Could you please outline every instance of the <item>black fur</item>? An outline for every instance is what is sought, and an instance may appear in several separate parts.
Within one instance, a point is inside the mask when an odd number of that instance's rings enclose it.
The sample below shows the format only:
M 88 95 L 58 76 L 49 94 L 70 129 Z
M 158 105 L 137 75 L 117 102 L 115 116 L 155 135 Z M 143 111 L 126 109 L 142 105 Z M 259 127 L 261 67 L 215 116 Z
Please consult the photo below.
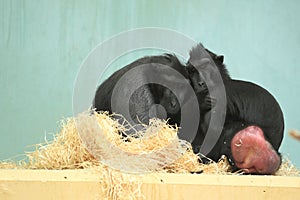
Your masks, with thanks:
M 145 64 L 148 65 L 146 69 L 139 71 L 138 75 L 140 80 L 147 82 L 151 81 L 151 76 L 148 74 L 153 74 L 160 77 L 162 80 L 171 82 L 174 81 L 174 85 L 181 86 L 180 79 L 171 76 L 157 65 L 159 64 L 167 66 L 177 71 L 186 77 L 186 73 L 184 67 L 180 62 L 175 55 L 166 54 L 159 56 L 150 56 L 139 59 L 117 71 L 113 74 L 98 87 L 93 103 L 93 107 L 98 111 L 106 111 L 113 112 L 111 102 L 113 90 L 120 79 L 125 73 L 134 68 Z M 133 94 L 130 98 L 129 105 L 130 116 L 135 123 L 143 123 L 148 124 L 153 114 L 149 113 L 155 104 L 159 104 L 165 108 L 166 116 L 158 110 L 153 115 L 159 118 L 168 119 L 170 124 L 179 124 L 181 111 L 179 101 L 170 89 L 161 85 L 153 83 L 143 85 L 135 90 Z M 184 97 L 184 90 L 180 90 L 183 92 L 180 96 Z M 126 90 L 126 85 L 124 87 Z
M 248 82 L 237 80 L 232 80 L 229 75 L 225 65 L 221 62 L 223 59 L 216 62 L 216 55 L 210 52 L 209 53 L 216 65 L 222 77 L 226 92 L 227 104 L 227 110 L 224 127 L 218 142 L 207 156 L 208 157 L 216 161 L 224 154 L 228 156 L 231 161 L 231 164 L 234 165 L 232 158 L 230 147 L 231 141 L 235 134 L 248 126 L 253 125 L 260 127 L 263 130 L 265 137 L 277 152 L 277 153 L 283 138 L 284 124 L 283 114 L 279 105 L 275 98 L 265 89 L 255 84 Z M 188 70 L 194 66 L 192 64 L 194 60 L 201 59 L 205 56 L 202 51 L 203 46 L 197 45 L 190 53 L 190 59 L 187 68 L 188 73 L 198 98 L 201 104 L 211 98 L 206 83 L 200 86 L 194 85 L 199 82 L 204 82 L 210 77 L 210 81 L 214 81 L 212 73 L 215 73 L 212 69 L 211 65 L 206 65 L 209 67 L 201 68 L 200 73 L 196 70 Z M 198 151 L 202 143 L 205 136 L 207 124 L 208 124 L 210 119 L 209 114 L 209 110 L 213 105 L 210 107 L 206 106 L 202 106 L 202 109 L 208 110 L 204 120 L 200 121 L 200 128 L 198 129 L 198 133 L 193 143 L 194 151 Z M 214 87 L 220 87 L 217 83 Z

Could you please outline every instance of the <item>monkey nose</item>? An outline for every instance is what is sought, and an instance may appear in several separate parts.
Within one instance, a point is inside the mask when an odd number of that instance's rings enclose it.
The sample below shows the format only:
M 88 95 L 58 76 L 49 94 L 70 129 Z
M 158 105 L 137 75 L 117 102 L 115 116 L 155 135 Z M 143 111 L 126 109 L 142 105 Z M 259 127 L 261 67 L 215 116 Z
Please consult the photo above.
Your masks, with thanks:
M 200 81 L 199 80 L 198 85 L 202 87 L 203 85 L 204 87 L 205 82 L 204 81 Z

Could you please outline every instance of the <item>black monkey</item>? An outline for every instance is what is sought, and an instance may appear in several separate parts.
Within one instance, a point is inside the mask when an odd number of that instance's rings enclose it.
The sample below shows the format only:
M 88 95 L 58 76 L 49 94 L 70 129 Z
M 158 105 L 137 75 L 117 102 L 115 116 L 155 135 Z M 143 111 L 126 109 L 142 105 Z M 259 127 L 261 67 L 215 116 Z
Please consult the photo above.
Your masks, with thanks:
M 208 58 L 203 49 L 203 45 L 197 45 L 190 53 L 190 57 L 187 70 L 195 91 L 200 102 L 199 104 L 203 104 L 202 109 L 210 109 L 213 105 L 211 103 L 213 98 L 209 95 L 207 84 L 212 85 L 214 89 L 219 87 L 219 83 L 215 83 L 215 73 L 220 73 L 223 79 L 226 93 L 227 103 L 227 110 L 224 127 L 220 137 L 217 143 L 207 157 L 211 158 L 216 161 L 224 154 L 228 156 L 233 166 L 233 169 L 244 169 L 244 171 L 249 173 L 268 174 L 274 173 L 279 167 L 281 163 L 281 158 L 278 150 L 283 138 L 284 124 L 283 113 L 276 99 L 265 89 L 255 84 L 249 82 L 231 79 L 226 69 L 218 63 L 216 69 L 212 59 Z M 201 126 L 195 139 L 193 146 L 201 145 L 205 136 L 206 127 L 205 124 L 209 123 L 209 117 L 200 122 Z M 197 70 L 190 70 L 191 66 L 197 68 Z
M 284 120 L 282 111 L 276 99 L 265 89 L 253 83 L 244 81 L 234 80 L 224 82 L 227 98 L 227 112 L 225 122 L 225 128 L 223 129 L 224 139 L 221 151 L 217 150 L 216 152 L 227 155 L 234 163 L 237 168 L 242 169 L 247 169 L 248 172 L 253 173 L 270 174 L 276 171 L 279 167 L 281 163 L 281 157 L 278 151 L 283 138 L 284 126 Z
M 170 82 L 176 86 L 174 87 L 182 87 L 183 83 L 182 81 L 188 81 L 184 67 L 175 55 L 167 54 L 157 56 L 149 56 L 139 59 L 115 72 L 98 87 L 93 103 L 93 107 L 98 111 L 106 111 L 113 112 L 112 104 L 113 98 L 112 100 L 113 91 L 118 81 L 129 71 L 136 68 L 136 77 L 131 77 L 137 81 L 148 83 L 137 88 L 129 98 L 129 109 L 130 117 L 135 123 L 139 124 L 140 122 L 148 124 L 150 118 L 155 117 L 163 119 L 169 119 L 170 124 L 179 124 L 180 122 L 181 111 L 179 101 L 183 102 L 186 95 L 184 95 L 185 91 L 186 90 L 178 88 L 179 94 L 180 92 L 178 99 L 173 92 L 168 88 L 155 82 L 151 83 L 152 76 L 155 76 L 159 78 L 163 81 Z M 161 65 L 167 66 L 171 69 L 175 70 L 186 78 L 182 78 L 168 74 L 168 69 L 161 68 Z M 136 86 L 134 82 L 133 85 L 125 85 L 119 93 L 124 94 L 126 97 L 128 87 Z M 137 67 L 145 65 L 147 67 L 138 69 Z
M 216 104 L 216 99 L 210 95 L 206 82 L 210 82 L 211 85 L 213 85 L 212 80 L 216 79 L 213 75 L 220 73 L 222 80 L 231 80 L 230 75 L 226 67 L 223 63 L 224 59 L 224 55 L 218 55 L 211 51 L 203 47 L 202 44 L 200 44 L 190 50 L 190 57 L 186 65 L 186 70 L 191 84 L 196 94 L 198 101 L 201 115 L 197 134 L 192 143 L 194 153 L 199 153 L 202 143 L 205 137 L 205 133 L 207 132 L 209 123 L 211 118 L 211 110 Z M 212 68 L 214 67 L 207 68 L 208 62 L 212 62 L 216 64 L 217 68 Z M 205 157 L 201 159 L 204 162 L 210 162 Z M 203 60 L 199 59 L 199 55 L 205 58 L 203 63 Z M 198 65 L 201 70 L 197 70 L 194 65 Z

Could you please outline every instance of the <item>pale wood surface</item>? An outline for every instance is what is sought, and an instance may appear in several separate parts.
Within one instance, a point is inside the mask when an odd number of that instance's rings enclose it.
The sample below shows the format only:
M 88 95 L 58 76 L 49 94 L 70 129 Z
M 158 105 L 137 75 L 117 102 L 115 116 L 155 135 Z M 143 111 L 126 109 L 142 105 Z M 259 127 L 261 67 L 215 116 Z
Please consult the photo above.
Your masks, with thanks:
M 264 199 L 270 199 L 274 200 L 281 199 L 300 199 L 300 177 L 259 176 L 244 176 L 222 175 L 169 174 L 146 174 L 143 179 L 142 192 L 147 199 L 168 199 L 172 200 L 187 199 L 228 199 L 232 200 L 237 199 L 249 200 Z M 90 170 L 0 170 L 0 200 L 13 199 L 76 199 L 103 199 L 103 195 L 101 189 L 101 181 L 97 172 Z

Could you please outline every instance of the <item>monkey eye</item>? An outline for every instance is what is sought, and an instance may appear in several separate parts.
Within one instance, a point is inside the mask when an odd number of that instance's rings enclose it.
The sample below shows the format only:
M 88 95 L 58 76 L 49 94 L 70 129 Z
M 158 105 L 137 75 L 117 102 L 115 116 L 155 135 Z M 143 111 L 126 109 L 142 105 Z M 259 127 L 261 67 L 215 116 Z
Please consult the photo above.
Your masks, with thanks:
M 194 73 L 198 71 L 197 70 L 194 66 L 189 66 L 188 69 L 189 74 L 190 73 Z
M 196 67 L 192 67 L 192 73 L 198 72 L 197 71 Z

